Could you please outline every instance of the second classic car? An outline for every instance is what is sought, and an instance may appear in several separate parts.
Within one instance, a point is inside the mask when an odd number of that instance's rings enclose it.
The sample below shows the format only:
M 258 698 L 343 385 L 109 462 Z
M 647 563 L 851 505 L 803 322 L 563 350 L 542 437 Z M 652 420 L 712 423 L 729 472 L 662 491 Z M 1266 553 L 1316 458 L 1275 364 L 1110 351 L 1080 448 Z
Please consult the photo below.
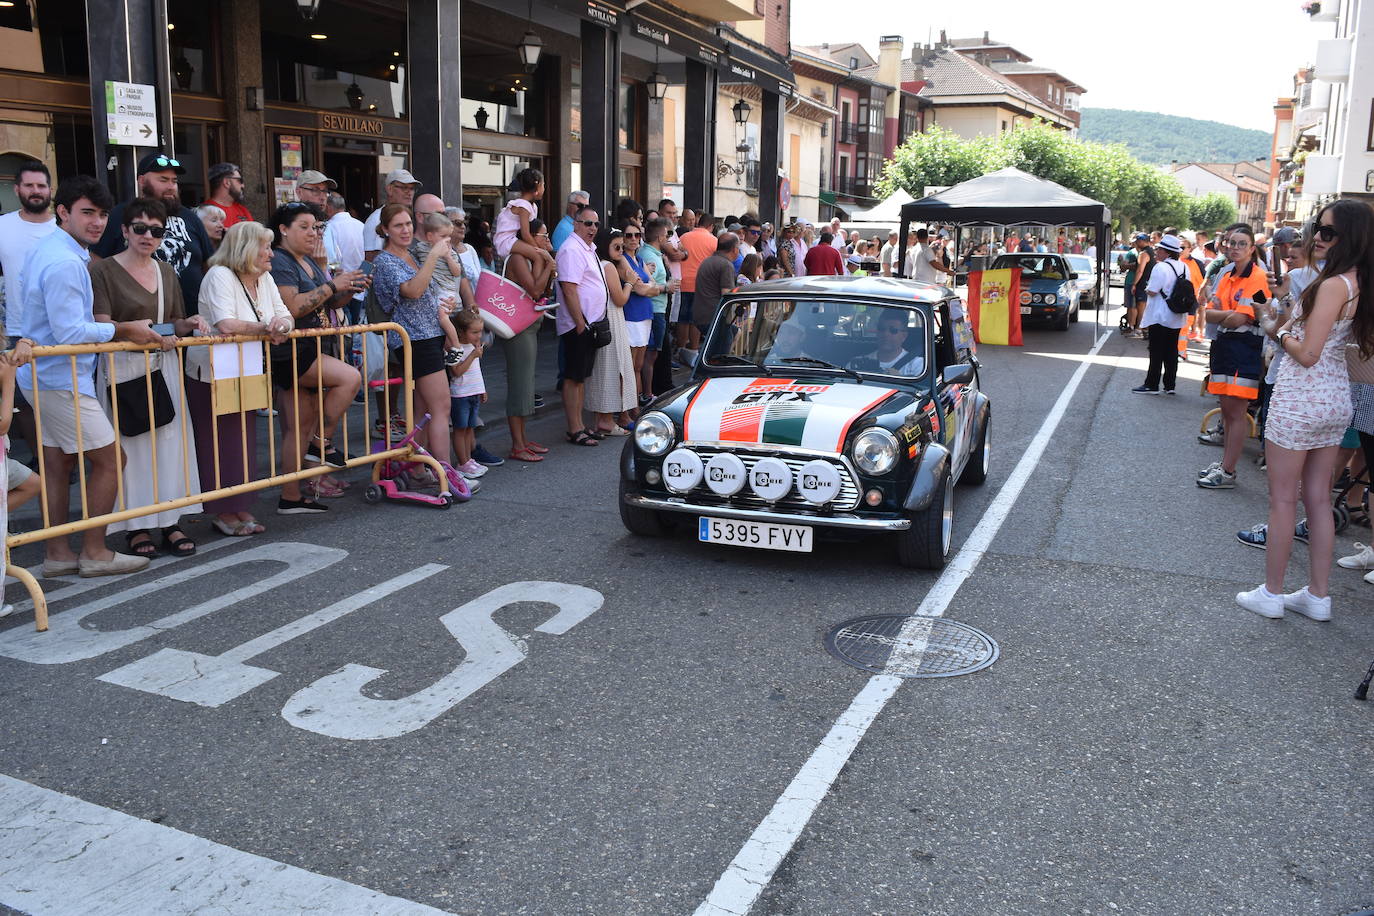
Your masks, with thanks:
M 1063 255 L 1043 253 L 1009 253 L 998 256 L 991 266 L 992 270 L 1019 269 L 1021 273 L 1020 311 L 1023 318 L 1049 318 L 1056 330 L 1067 330 L 1070 323 L 1079 320 L 1079 289 L 1076 282 L 1078 275 L 1071 268 Z
M 988 474 L 990 401 L 978 387 L 978 367 L 957 357 L 948 313 L 953 293 L 940 286 L 893 278 L 810 277 L 748 285 L 724 297 L 690 383 L 656 399 L 636 423 L 621 459 L 620 510 L 624 526 L 638 535 L 661 535 L 685 526 L 703 542 L 778 550 L 811 551 L 816 535 L 873 533 L 892 537 L 902 564 L 926 569 L 944 566 L 951 550 L 955 482 L 982 483 Z

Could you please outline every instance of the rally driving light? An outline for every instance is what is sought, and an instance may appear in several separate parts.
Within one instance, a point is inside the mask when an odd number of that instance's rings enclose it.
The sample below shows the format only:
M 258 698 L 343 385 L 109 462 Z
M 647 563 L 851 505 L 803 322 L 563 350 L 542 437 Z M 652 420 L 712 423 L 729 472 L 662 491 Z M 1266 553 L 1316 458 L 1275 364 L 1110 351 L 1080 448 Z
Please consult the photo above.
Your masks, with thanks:
M 812 505 L 821 506 L 833 500 L 839 492 L 841 483 L 838 471 L 829 461 L 813 460 L 804 465 L 796 471 L 796 487 L 801 496 Z
M 766 501 L 775 502 L 787 495 L 792 485 L 792 475 L 787 465 L 778 458 L 766 457 L 755 462 L 749 473 L 749 484 L 755 494 Z
M 732 453 L 720 453 L 711 458 L 705 466 L 705 478 L 709 489 L 718 496 L 727 497 L 736 495 L 744 488 L 746 480 L 746 471 L 743 461 Z
M 891 470 L 897 461 L 898 453 L 898 444 L 893 434 L 883 428 L 873 427 L 859 434 L 854 443 L 852 453 L 855 463 L 860 470 L 869 475 L 882 475 Z
M 636 445 L 643 453 L 652 456 L 662 455 L 672 446 L 675 434 L 674 424 L 666 415 L 658 412 L 648 412 L 635 423 L 634 434 Z
M 663 475 L 666 488 L 675 493 L 686 493 L 698 485 L 703 478 L 704 468 L 701 458 L 691 450 L 680 448 L 670 453 L 663 462 Z
M 1054 305 L 1057 301 L 1056 295 L 1052 294 L 1046 294 L 1043 298 L 1044 303 L 1050 305 Z

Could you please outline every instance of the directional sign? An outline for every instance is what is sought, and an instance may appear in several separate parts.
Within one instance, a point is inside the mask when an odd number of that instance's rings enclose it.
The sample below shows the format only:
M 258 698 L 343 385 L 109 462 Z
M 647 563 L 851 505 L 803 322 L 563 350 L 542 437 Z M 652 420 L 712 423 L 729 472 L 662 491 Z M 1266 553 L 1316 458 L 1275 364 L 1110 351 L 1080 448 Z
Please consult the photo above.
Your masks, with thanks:
M 108 142 L 114 144 L 149 147 L 157 146 L 157 119 L 155 86 L 106 80 L 105 85 Z

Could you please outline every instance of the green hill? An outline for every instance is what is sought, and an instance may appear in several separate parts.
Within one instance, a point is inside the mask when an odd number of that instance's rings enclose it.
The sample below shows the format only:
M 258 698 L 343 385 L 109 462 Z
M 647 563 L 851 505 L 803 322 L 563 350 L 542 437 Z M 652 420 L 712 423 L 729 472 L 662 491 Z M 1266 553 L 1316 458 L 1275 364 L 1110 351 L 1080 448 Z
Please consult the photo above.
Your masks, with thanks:
M 1270 156 L 1272 136 L 1264 131 L 1245 129 L 1217 122 L 1141 111 L 1083 108 L 1080 135 L 1082 139 L 1106 143 L 1123 143 L 1136 158 L 1149 164 L 1166 165 L 1173 161 L 1232 162 Z

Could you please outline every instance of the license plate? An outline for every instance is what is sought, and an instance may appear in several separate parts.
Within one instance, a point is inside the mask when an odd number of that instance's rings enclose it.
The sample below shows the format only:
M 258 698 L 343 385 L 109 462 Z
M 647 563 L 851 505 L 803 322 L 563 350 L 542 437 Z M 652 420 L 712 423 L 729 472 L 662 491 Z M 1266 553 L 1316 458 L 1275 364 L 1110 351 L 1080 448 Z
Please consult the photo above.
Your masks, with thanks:
M 1032 310 L 1030 306 L 1020 306 L 1020 314 L 1025 315 L 1030 315 Z
M 813 528 L 805 526 L 765 523 L 701 517 L 699 521 L 699 541 L 726 545 L 799 552 L 811 552 Z

